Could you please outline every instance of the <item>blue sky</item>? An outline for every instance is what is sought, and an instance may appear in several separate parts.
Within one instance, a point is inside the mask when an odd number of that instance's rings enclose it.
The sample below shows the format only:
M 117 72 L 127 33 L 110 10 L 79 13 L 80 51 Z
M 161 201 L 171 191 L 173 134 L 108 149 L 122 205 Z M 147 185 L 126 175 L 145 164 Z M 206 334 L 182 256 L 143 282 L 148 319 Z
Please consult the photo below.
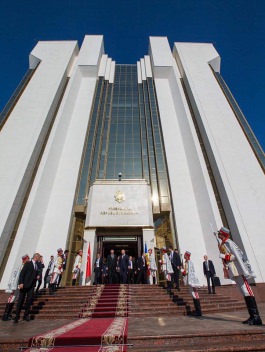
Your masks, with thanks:
M 80 45 L 85 34 L 104 34 L 105 52 L 118 63 L 134 63 L 148 52 L 148 36 L 167 36 L 172 47 L 174 41 L 181 42 L 210 42 L 214 44 L 221 57 L 221 72 L 264 150 L 265 148 L 265 124 L 263 103 L 265 98 L 265 47 L 264 43 L 265 33 L 265 0 L 259 0 L 152 0 L 111 0 L 93 0 L 47 0 L 43 1 L 21 0 L 1 0 L 0 7 L 0 42 L 1 46 L 0 65 L 0 111 L 1 111 L 28 68 L 28 56 L 38 40 L 78 40 Z

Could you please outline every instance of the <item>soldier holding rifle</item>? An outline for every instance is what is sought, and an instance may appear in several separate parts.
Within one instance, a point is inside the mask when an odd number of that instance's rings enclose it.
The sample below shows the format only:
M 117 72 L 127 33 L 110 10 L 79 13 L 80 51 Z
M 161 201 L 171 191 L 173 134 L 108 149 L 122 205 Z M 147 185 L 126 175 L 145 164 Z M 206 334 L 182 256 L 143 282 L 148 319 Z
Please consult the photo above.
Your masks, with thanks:
M 243 324 L 256 325 L 262 325 L 262 321 L 259 314 L 255 298 L 252 290 L 248 282 L 248 279 L 255 278 L 255 274 L 254 274 L 246 256 L 238 246 L 229 238 L 230 234 L 230 230 L 224 227 L 223 227 L 218 231 L 217 236 L 215 232 L 214 234 L 218 242 L 218 245 L 220 253 L 219 257 L 222 258 L 224 266 L 224 274 L 225 278 L 229 278 L 234 281 L 244 297 L 249 314 L 250 315 L 248 319 L 242 322 Z

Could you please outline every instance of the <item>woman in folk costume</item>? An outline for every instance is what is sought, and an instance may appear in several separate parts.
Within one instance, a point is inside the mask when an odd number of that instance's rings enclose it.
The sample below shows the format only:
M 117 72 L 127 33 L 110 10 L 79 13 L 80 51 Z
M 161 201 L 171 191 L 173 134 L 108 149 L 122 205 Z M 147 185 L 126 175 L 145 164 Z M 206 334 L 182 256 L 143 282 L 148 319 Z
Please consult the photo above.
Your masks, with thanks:
M 161 268 L 164 274 L 165 279 L 167 282 L 167 291 L 170 292 L 171 292 L 172 284 L 171 279 L 172 281 L 171 274 L 173 274 L 174 273 L 171 262 L 167 253 L 167 249 L 166 248 L 162 248 L 162 260 L 160 260 L 161 266 Z
M 195 269 L 193 264 L 190 260 L 191 253 L 187 251 L 186 251 L 184 255 L 185 262 L 184 264 L 184 268 L 181 270 L 183 277 L 184 284 L 189 286 L 189 291 L 192 296 L 194 304 L 196 317 L 197 316 L 202 316 L 199 294 L 198 295 L 197 289 L 201 286 L 195 272 Z
M 83 251 L 81 250 L 79 250 L 77 256 L 75 257 L 75 261 L 73 267 L 72 274 L 73 272 L 72 281 L 72 286 L 75 286 L 77 278 L 79 275 L 81 270 L 82 258 Z
M 218 241 L 220 253 L 219 257 L 222 258 L 224 266 L 224 274 L 225 278 L 229 278 L 234 281 L 244 297 L 246 304 L 250 317 L 246 320 L 242 322 L 243 324 L 256 325 L 262 325 L 262 321 L 259 314 L 255 298 L 252 290 L 247 280 L 250 279 L 255 278 L 255 274 L 254 274 L 246 256 L 238 246 L 229 238 L 230 234 L 230 230 L 224 227 L 222 227 L 218 232 Z
M 12 319 L 12 311 L 16 300 L 19 295 L 19 290 L 18 285 L 19 275 L 25 263 L 29 261 L 30 259 L 28 255 L 27 254 L 23 256 L 22 257 L 22 264 L 14 270 L 13 274 L 12 275 L 8 284 L 8 288 L 4 291 L 7 293 L 10 293 L 7 304 L 6 303 L 5 311 L 2 317 L 2 320 L 5 321 Z
M 148 249 L 148 253 L 146 255 L 146 260 L 148 268 L 148 280 L 151 285 L 156 283 L 157 278 L 156 280 L 157 267 L 154 254 L 152 252 L 152 248 Z

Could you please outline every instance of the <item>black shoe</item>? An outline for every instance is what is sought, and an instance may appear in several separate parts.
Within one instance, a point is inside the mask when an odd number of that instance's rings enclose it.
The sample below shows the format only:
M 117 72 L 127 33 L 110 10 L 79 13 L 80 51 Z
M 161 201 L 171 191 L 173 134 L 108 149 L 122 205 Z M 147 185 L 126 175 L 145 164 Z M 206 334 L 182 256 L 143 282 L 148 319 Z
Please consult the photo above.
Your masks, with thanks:
M 24 316 L 23 319 L 24 320 L 28 322 L 30 321 L 30 316 Z
M 14 323 L 18 323 L 19 320 L 20 319 L 16 317 L 14 320 Z
M 263 325 L 262 322 L 261 318 L 258 316 L 256 316 L 247 323 L 250 325 Z
M 249 324 L 252 319 L 250 316 L 249 318 L 242 322 L 242 324 Z

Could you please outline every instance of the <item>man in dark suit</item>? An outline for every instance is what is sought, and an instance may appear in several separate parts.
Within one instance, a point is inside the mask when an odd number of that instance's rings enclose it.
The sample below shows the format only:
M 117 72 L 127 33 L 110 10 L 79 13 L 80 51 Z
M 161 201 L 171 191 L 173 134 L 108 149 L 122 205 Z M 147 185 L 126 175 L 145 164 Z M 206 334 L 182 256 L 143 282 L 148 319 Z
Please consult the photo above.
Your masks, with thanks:
M 145 253 L 142 253 L 142 256 L 138 257 L 137 264 L 137 284 L 140 284 L 140 281 L 142 284 L 146 284 L 147 276 L 147 265 L 145 255 Z
M 116 283 L 117 279 L 116 271 L 117 261 L 117 257 L 114 253 L 114 250 L 112 249 L 111 248 L 110 253 L 107 258 L 106 268 L 107 270 L 109 280 L 109 284 L 113 284 Z
M 215 294 L 215 288 L 214 279 L 213 279 L 216 273 L 215 270 L 213 263 L 211 260 L 208 260 L 208 256 L 206 255 L 204 255 L 203 269 L 204 273 L 205 276 L 207 280 L 208 292 L 210 295 L 211 293 Z M 211 280 L 212 286 L 212 292 L 211 290 L 210 280 Z
M 103 268 L 103 259 L 101 257 L 100 253 L 97 253 L 96 259 L 94 263 L 95 280 L 94 281 L 95 284 L 101 284 L 101 276 Z
M 129 256 L 129 260 L 128 273 L 128 284 L 133 284 L 134 282 L 134 276 L 135 268 L 135 264 L 133 260 L 132 256 Z
M 32 302 L 34 293 L 34 289 L 36 282 L 39 277 L 39 275 L 37 263 L 40 259 L 40 254 L 36 252 L 33 256 L 32 260 L 27 262 L 23 267 L 20 273 L 18 282 L 18 286 L 20 290 L 19 295 L 14 323 L 18 323 L 20 316 L 21 309 L 26 298 L 24 315 L 23 320 L 30 321 L 30 317 L 29 315 L 30 309 Z
M 175 286 L 178 291 L 180 291 L 179 284 L 179 275 L 181 267 L 181 259 L 179 254 L 175 248 L 174 252 L 172 247 L 169 247 L 169 256 L 172 266 L 174 273 L 170 276 L 173 278 L 172 283 L 172 288 L 175 280 Z
M 126 284 L 127 282 L 127 277 L 129 262 L 129 258 L 127 254 L 125 254 L 125 250 L 123 248 L 121 251 L 121 254 L 119 258 L 119 262 L 120 276 L 120 283 L 122 284 Z

